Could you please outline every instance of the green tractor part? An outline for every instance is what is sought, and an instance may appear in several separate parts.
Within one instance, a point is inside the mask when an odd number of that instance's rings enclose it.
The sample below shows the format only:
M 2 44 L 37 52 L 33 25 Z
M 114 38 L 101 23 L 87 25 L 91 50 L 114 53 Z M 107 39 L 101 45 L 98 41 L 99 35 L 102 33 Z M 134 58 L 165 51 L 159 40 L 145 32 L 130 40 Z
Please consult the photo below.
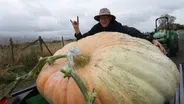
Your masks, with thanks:
M 155 30 L 155 34 L 154 32 L 153 37 L 159 41 L 164 47 L 166 49 L 168 57 L 169 56 L 176 56 L 176 52 L 177 53 L 179 48 L 178 43 L 179 41 L 177 40 L 179 40 L 177 32 L 176 32 L 173 30 L 172 30 L 170 26 L 172 25 L 170 23 L 169 25 L 168 18 L 169 17 L 159 17 L 161 18 L 157 18 L 155 21 L 156 28 Z M 160 28 L 160 30 L 157 26 L 157 21 L 160 19 L 166 19 L 166 23 L 164 28 Z

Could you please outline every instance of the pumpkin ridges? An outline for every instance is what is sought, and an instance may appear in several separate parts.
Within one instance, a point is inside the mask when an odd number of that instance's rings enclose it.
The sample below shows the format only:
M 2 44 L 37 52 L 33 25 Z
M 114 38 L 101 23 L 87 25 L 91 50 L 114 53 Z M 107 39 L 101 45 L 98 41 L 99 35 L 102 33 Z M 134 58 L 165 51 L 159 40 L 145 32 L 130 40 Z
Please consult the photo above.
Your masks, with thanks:
M 90 68 L 91 62 L 90 60 L 89 62 L 86 66 L 79 69 L 76 69 L 77 75 L 81 76 L 81 78 L 83 82 L 91 93 L 95 87 L 94 88 L 94 84 L 93 80 L 94 82 L 93 77 L 95 76 L 92 76 L 92 69 Z M 95 98 L 95 100 L 94 104 L 102 104 L 100 100 L 99 101 L 99 96 L 97 93 L 97 98 Z M 80 104 L 82 103 L 78 103 L 76 104 Z M 95 91 L 97 91 L 96 88 Z
M 116 100 L 111 96 L 109 97 L 106 96 L 110 93 L 107 93 L 108 91 L 106 88 L 102 87 L 97 88 L 96 86 L 96 90 L 98 95 L 96 99 L 97 99 L 96 102 L 99 102 L 94 104 L 117 104 Z M 104 98 L 106 97 L 106 99 L 107 97 L 106 102 Z
M 171 86 L 176 84 L 172 84 L 169 82 L 173 82 L 170 80 L 175 80 L 175 81 L 178 79 L 173 79 L 174 77 L 169 68 L 170 67 L 165 67 L 167 66 L 163 67 L 163 65 L 166 63 L 170 63 L 171 61 L 165 56 L 163 55 L 162 57 L 160 54 L 151 52 L 149 53 L 144 53 L 144 55 L 141 55 L 139 56 L 141 60 L 138 60 L 139 63 L 140 61 L 143 65 L 144 66 L 145 66 L 144 68 L 146 69 L 146 66 L 145 65 L 149 65 L 150 63 L 149 59 L 147 62 L 146 60 L 147 58 L 145 57 L 149 57 L 151 56 L 155 58 L 154 61 L 152 57 L 151 60 L 153 61 L 151 65 L 152 65 L 153 68 L 154 66 L 154 70 L 150 69 L 152 70 L 152 75 L 153 73 L 152 78 L 153 76 L 155 77 L 155 75 L 158 80 L 162 80 L 162 82 L 165 82 L 164 85 L 166 87 L 162 87 L 165 88 L 167 88 L 168 86 L 169 91 L 173 91 L 170 89 L 173 89 L 173 86 Z M 164 92 L 168 92 L 166 91 L 160 90 L 161 88 L 157 88 L 159 87 L 157 85 L 159 84 L 152 85 L 154 84 L 152 83 L 146 79 L 145 79 L 138 77 L 139 76 L 134 74 L 132 75 L 147 83 L 151 85 L 155 90 L 156 91 L 158 91 L 161 95 L 169 95 L 165 93 L 165 94 L 162 93 Z M 142 51 L 142 49 L 139 49 L 139 51 Z M 172 69 L 177 69 L 176 67 Z M 146 70 L 144 70 L 148 72 L 147 70 L 150 70 L 148 69 Z M 157 80 L 155 78 L 155 81 L 154 82 Z M 138 59 L 137 57 L 136 59 Z M 142 73 L 141 71 L 140 73 Z M 164 83 L 162 83 L 160 83 L 162 84 Z M 132 51 L 133 53 L 133 50 Z M 164 57 L 166 58 L 163 58 Z M 157 70 L 158 69 L 160 70 Z
M 67 98 L 66 91 L 67 93 L 67 87 L 69 80 L 66 78 L 61 78 L 57 83 L 56 87 L 54 89 L 54 94 L 52 98 L 54 102 L 54 104 L 67 104 L 67 100 L 63 100 Z
M 141 102 L 141 98 L 137 98 L 140 97 L 135 93 L 131 94 L 130 92 L 129 96 L 123 92 L 116 96 L 119 98 L 113 97 L 118 93 L 114 93 L 111 88 L 110 89 L 108 85 L 104 90 L 104 86 L 105 85 L 101 84 L 102 80 L 96 79 L 99 77 L 96 75 L 102 76 L 103 80 L 108 81 L 108 78 L 112 77 L 110 76 L 104 76 L 103 73 L 106 72 L 105 70 L 101 71 L 97 71 L 91 70 L 91 73 L 89 70 L 93 68 L 91 64 L 97 61 L 96 54 L 98 57 L 98 54 L 101 54 L 101 49 L 104 49 L 107 53 L 112 51 L 113 50 L 109 50 L 105 47 L 113 46 L 111 47 L 125 46 L 129 47 L 133 46 L 136 47 L 140 47 L 137 49 L 141 49 L 150 50 L 150 52 L 156 53 L 161 55 L 161 52 L 155 47 L 151 45 L 150 46 L 150 42 L 142 42 L 136 41 L 132 42 L 126 42 L 122 39 L 127 37 L 126 36 L 121 34 L 120 35 L 112 36 L 119 33 L 112 33 L 113 34 L 111 35 L 104 35 L 107 34 L 111 34 L 111 33 L 102 33 L 101 35 L 95 36 L 88 38 L 80 40 L 74 44 L 67 46 L 62 49 L 62 51 L 58 51 L 57 54 L 63 54 L 73 47 L 78 47 L 81 49 L 82 55 L 86 55 L 90 57 L 90 63 L 86 66 L 90 66 L 88 67 L 83 68 L 89 71 L 85 72 L 77 73 L 82 79 L 86 77 L 88 75 L 84 75 L 86 74 L 90 75 L 87 77 L 88 81 L 87 82 L 91 85 L 87 86 L 90 90 L 90 92 L 92 88 L 95 88 L 98 94 L 96 102 L 99 100 L 102 104 L 104 103 L 107 104 L 121 103 L 119 100 L 122 95 L 129 97 L 130 102 L 131 100 L 135 100 L 133 96 L 137 96 L 136 100 L 140 99 Z M 78 87 L 76 86 L 74 81 L 70 82 L 70 84 L 67 84 L 68 88 L 67 89 L 67 103 L 71 103 L 73 102 L 70 100 L 72 100 L 76 101 L 72 103 L 74 103 L 76 104 L 79 103 L 84 103 L 81 101 L 84 101 L 83 97 L 81 94 L 81 92 L 76 90 Z M 127 88 L 129 91 L 133 91 L 132 90 L 126 87 L 124 88 L 116 83 L 116 84 L 114 84 L 116 90 L 119 91 L 123 90 Z M 143 92 L 144 90 L 145 89 L 140 89 L 137 94 L 141 93 L 146 93 L 149 92 L 149 91 L 145 92 Z M 165 95 L 161 97 L 156 96 L 155 99 L 158 100 L 162 99 Z M 117 75 L 124 74 L 118 71 L 114 73 Z M 101 66 L 101 67 L 109 65 L 107 64 L 109 63 L 105 63 L 99 66 Z M 99 55 L 101 58 L 101 60 L 107 60 L 107 58 L 102 57 Z M 58 64 L 63 62 L 64 61 L 60 60 L 56 62 L 58 63 Z M 150 89 L 150 92 L 156 93 L 157 92 L 151 89 Z M 114 80 L 112 80 L 108 83 L 115 83 Z M 170 83 L 174 86 L 175 82 L 178 82 L 173 78 L 175 80 L 174 83 Z M 125 56 L 120 56 L 116 59 L 122 58 Z M 140 96 L 146 98 L 148 96 L 142 96 L 142 94 L 140 94 Z M 145 56 L 147 57 L 145 57 L 144 61 L 150 57 Z M 117 55 L 118 56 L 120 52 L 117 51 L 116 55 Z M 76 95 L 79 100 L 78 101 L 75 97 L 75 93 Z M 137 81 L 136 83 L 140 83 L 137 78 L 136 82 Z M 133 80 L 134 75 L 133 77 L 129 75 L 128 77 L 131 77 Z M 154 72 L 150 70 L 150 74 Z M 128 41 L 130 40 L 131 41 L 133 39 L 127 39 Z M 157 72 L 159 76 L 160 75 L 158 70 Z M 152 100 L 153 97 L 149 99 L 147 100 Z M 136 63 L 142 63 L 140 62 L 133 62 Z M 113 54 L 110 56 L 116 56 Z M 110 59 L 112 59 L 112 57 L 108 57 Z M 120 70 L 117 67 L 116 70 Z M 176 71 L 174 68 L 172 71 Z M 119 80 L 118 78 L 119 82 L 121 82 L 120 78 Z M 141 55 L 136 53 L 135 53 L 137 55 Z M 98 40 L 96 42 L 95 38 L 96 39 Z M 133 50 L 129 50 L 130 52 Z M 96 55 L 94 55 L 95 51 Z M 78 69 L 81 70 L 81 68 Z M 126 75 L 125 78 L 127 78 Z M 122 81 L 124 81 L 123 78 Z M 158 83 L 160 83 L 159 80 Z M 124 84 L 124 82 L 121 83 Z M 144 83 L 148 84 L 145 82 L 144 82 Z M 125 51 L 120 51 L 123 52 Z M 135 59 L 130 59 L 133 60 Z M 92 77 L 91 79 L 89 78 Z M 78 96 L 80 95 L 81 97 Z
M 63 74 L 57 71 L 51 75 L 46 82 L 44 88 L 44 95 L 49 102 L 52 103 L 53 103 L 52 97 L 54 93 L 53 94 L 54 91 L 53 90 L 55 89 L 55 85 L 59 82 L 57 81 L 60 80 L 63 76 L 61 75 Z
M 45 64 L 40 73 L 36 81 L 37 86 L 38 90 L 41 94 L 43 96 L 48 96 L 44 94 L 45 90 L 46 92 L 45 87 L 49 86 L 46 84 L 51 75 L 52 75 L 57 72 L 61 70 L 60 69 L 63 67 L 61 66 L 65 66 L 67 62 L 66 59 L 59 59 L 55 61 L 53 65 L 49 66 L 48 64 Z M 63 61 L 62 62 L 62 63 L 59 62 Z
M 68 102 L 67 102 L 67 97 L 68 95 L 67 95 L 67 90 L 68 90 L 68 83 L 69 83 L 69 79 L 65 79 L 64 81 L 66 81 L 66 84 L 65 87 L 63 87 L 65 89 L 65 95 L 63 95 L 63 93 L 60 93 L 60 99 L 58 104 L 60 104 L 61 102 L 65 102 L 63 104 L 68 104 Z M 64 99 L 61 99 L 64 98 Z M 61 101 L 64 100 L 64 101 Z M 62 97 L 61 97 L 62 96 Z M 64 96 L 64 97 L 63 96 Z
M 58 71 L 56 70 L 54 70 L 54 68 L 50 66 L 44 65 L 48 67 L 43 68 L 43 69 L 40 73 L 36 81 L 38 91 L 40 91 L 41 95 L 45 96 L 44 95 L 43 92 L 44 94 L 44 89 L 43 89 L 50 75 L 51 75 L 56 72 Z M 56 65 L 55 67 L 57 67 Z
M 95 63 L 99 61 L 96 60 L 101 60 L 101 58 L 96 57 L 97 55 L 95 54 L 98 54 L 98 56 L 101 56 L 99 52 L 93 52 L 93 54 L 91 56 L 91 60 L 87 68 L 85 69 L 89 69 L 90 73 L 87 74 L 90 75 L 89 78 L 92 78 L 92 82 L 89 82 L 92 84 L 90 84 L 91 86 L 90 87 L 91 91 L 94 87 L 95 89 L 95 90 L 97 93 L 97 97 L 95 102 L 97 102 L 94 104 L 117 104 L 116 100 L 111 96 L 110 97 L 108 92 L 107 94 L 108 90 L 103 86 L 99 86 L 99 85 L 95 83 L 99 82 L 96 80 L 97 75 L 94 73 L 94 68 L 95 70 L 94 65 Z M 104 98 L 107 98 L 105 102 L 104 99 Z M 96 49 L 95 51 L 97 51 Z
M 73 79 L 71 77 L 67 86 L 67 95 L 66 93 L 67 97 L 67 104 L 85 104 L 85 101 L 83 96 L 80 90 L 77 86 L 77 85 Z
M 57 92 L 60 92 L 63 89 L 61 88 L 62 86 L 59 86 L 62 85 L 62 82 L 63 82 L 64 78 L 62 78 L 57 82 L 57 84 L 55 85 L 55 89 L 54 90 L 53 93 L 56 93 L 52 97 L 54 104 L 59 104 L 60 101 L 58 99 L 60 99 L 60 93 Z M 64 94 L 64 91 L 63 94 Z M 63 73 L 62 73 L 63 74 Z M 63 76 L 64 76 L 64 75 Z
M 169 88 L 170 90 L 174 88 L 173 87 L 171 84 L 171 83 L 165 81 L 167 81 L 166 79 L 171 78 L 175 78 L 173 77 L 175 76 L 171 75 L 171 71 L 169 75 L 165 76 L 163 76 L 167 74 L 163 72 L 161 73 L 157 73 L 155 72 L 167 70 L 165 66 L 165 68 L 158 64 L 157 63 L 158 60 L 154 60 L 152 64 L 152 67 L 153 65 L 155 69 L 151 71 L 153 72 L 152 73 L 153 75 L 151 76 L 156 76 L 156 78 L 162 80 L 166 80 L 161 82 L 165 82 L 165 85 L 163 86 L 166 86 L 162 88 L 164 88 L 168 87 L 167 86 L 171 88 Z M 143 59 L 146 58 L 143 56 L 150 56 L 150 54 L 150 53 L 146 53 L 143 55 L 138 56 L 141 58 L 139 58 L 133 57 L 136 59 L 142 59 L 137 61 L 138 62 L 142 62 L 139 64 L 148 65 L 150 64 L 146 62 L 150 62 L 145 60 L 147 59 Z M 162 57 L 161 55 L 161 60 L 162 58 L 161 62 L 160 63 L 162 62 L 164 65 L 167 61 L 168 61 L 170 60 L 166 60 L 162 59 L 163 55 Z M 160 54 L 155 53 L 153 54 L 152 52 L 151 55 L 152 55 L 156 57 L 158 56 L 159 58 Z M 160 90 L 159 92 L 158 89 L 162 89 L 160 88 L 158 88 L 157 87 L 152 84 L 150 85 L 154 86 L 155 89 L 156 87 L 158 92 L 162 95 L 163 95 L 163 93 L 161 94 Z M 149 82 L 148 81 L 148 80 L 140 78 L 139 79 L 144 81 L 149 84 L 151 83 Z M 130 51 L 133 52 L 135 51 L 133 50 L 131 49 L 134 49 L 132 46 L 132 48 L 130 47 L 128 48 L 132 50 Z M 170 80 L 175 80 L 175 81 L 179 79 L 171 79 L 169 80 L 168 81 L 173 82 Z M 162 70 L 156 70 L 157 68 L 160 69 L 162 68 Z M 136 76 L 138 79 L 138 75 L 137 77 L 134 73 L 133 76 Z M 143 50 L 139 48 L 139 51 Z M 142 71 L 146 71 L 149 72 L 146 70 L 142 70 Z M 122 47 L 126 47 L 124 46 L 119 46 Z M 140 73 L 139 75 L 142 73 L 141 71 Z M 135 52 L 138 51 L 137 49 Z M 170 84 L 168 85 L 166 83 Z M 175 69 L 177 68 L 172 68 Z M 154 84 L 157 85 L 159 84 Z M 163 91 L 166 92 L 168 91 Z M 163 63 L 164 61 L 165 63 Z M 172 84 L 174 85 L 176 84 Z M 148 77 L 149 79 L 149 76 Z
M 100 54 L 104 52 L 100 52 L 104 49 L 101 50 L 100 51 L 98 50 L 99 53 L 95 53 L 92 55 L 97 56 L 93 59 L 93 63 L 92 61 L 93 65 L 92 66 L 91 65 L 92 69 L 94 69 L 93 72 L 92 72 L 95 79 L 94 78 L 95 84 L 98 86 L 94 86 L 96 89 L 99 96 L 98 97 L 102 103 L 103 104 L 120 104 L 119 102 L 121 101 L 117 101 L 113 96 L 110 95 L 113 94 L 109 92 L 109 89 L 105 88 L 108 86 L 109 88 L 108 84 L 106 87 L 103 83 L 102 85 L 103 81 L 101 80 L 104 80 L 100 78 L 102 74 L 98 76 L 98 72 L 101 70 L 105 75 L 105 71 L 109 69 L 105 68 L 103 71 L 98 65 L 98 64 L 104 57 L 101 56 L 104 54 Z M 105 65 L 101 65 L 101 67 L 106 67 Z M 130 102 L 128 103 L 126 101 L 126 104 L 131 104 Z M 124 104 L 123 102 L 120 103 Z M 108 79 L 103 79 L 106 80 Z
M 122 57 L 119 53 L 118 55 L 119 51 L 116 50 L 115 52 L 117 52 L 116 55 L 110 54 L 108 55 L 110 56 L 105 56 L 104 57 L 103 52 L 101 51 L 106 50 L 106 51 L 111 52 L 113 51 L 109 51 L 108 50 L 114 50 L 112 48 L 106 47 L 110 49 L 104 49 L 97 51 L 100 53 L 102 53 L 102 54 L 96 56 L 97 59 L 98 56 L 102 59 L 103 59 L 105 60 L 101 63 L 106 63 L 103 65 L 104 64 L 98 65 L 100 66 L 104 68 L 104 69 L 108 69 L 109 68 L 104 65 L 108 65 L 109 65 L 113 63 L 113 64 L 113 66 L 117 66 L 115 65 L 116 61 L 114 64 L 113 62 L 115 61 L 109 62 L 108 63 L 108 59 L 117 59 L 118 57 Z M 103 70 L 103 72 L 102 70 L 100 75 L 104 75 L 101 73 L 103 73 L 107 70 Z M 125 62 L 127 61 L 125 60 L 126 61 L 121 60 L 123 61 L 119 61 L 120 63 L 123 62 L 122 63 Z M 97 69 L 96 72 L 93 73 L 99 73 L 100 69 L 99 72 Z M 95 60 L 94 60 L 97 64 L 99 62 Z M 145 60 L 141 61 L 136 61 L 138 62 L 142 62 Z M 111 56 L 116 56 L 116 58 L 112 57 Z M 113 74 L 115 75 L 111 75 L 114 76 L 118 74 Z M 132 78 L 135 77 L 133 74 Z M 130 55 L 126 54 L 128 55 L 126 56 L 132 56 Z M 123 66 L 119 67 L 119 68 L 123 68 L 121 67 Z M 121 72 L 117 72 L 115 73 L 119 73 Z M 112 83 L 115 81 L 111 81 Z M 114 47 L 114 48 L 118 48 L 116 47 Z M 107 78 L 102 78 L 105 79 Z M 105 53 L 107 54 L 109 53 Z M 135 59 L 137 59 L 136 57 Z M 128 66 L 127 68 L 129 68 Z M 125 69 L 124 71 L 126 71 Z M 101 80 L 100 82 L 102 82 Z
M 66 101 L 67 99 L 67 104 L 85 104 L 85 100 L 83 95 L 82 94 L 82 93 L 76 83 L 72 77 L 69 79 L 69 83 L 67 85 L 67 92 L 66 96 L 67 94 L 67 98 Z M 88 73 L 88 69 L 87 69 L 84 67 L 82 68 L 79 69 L 81 70 L 77 69 L 75 70 L 78 76 L 82 76 L 80 77 L 83 82 L 85 83 L 87 88 L 89 88 L 89 85 L 91 85 L 90 80 L 91 79 L 87 79 L 87 80 L 84 78 L 90 78 L 88 77 L 84 77 L 89 74 L 90 76 L 90 73 Z
M 108 44 L 108 42 L 105 44 L 101 44 L 103 45 L 99 47 L 99 49 L 103 47 L 106 47 L 113 44 Z M 114 44 L 120 44 L 118 42 L 116 43 L 110 42 Z M 131 44 L 127 44 L 129 43 L 125 44 L 123 45 L 133 45 Z M 104 35 L 104 40 L 106 38 Z M 107 37 L 109 38 L 108 35 Z M 88 43 L 90 43 L 89 41 Z M 131 41 L 130 43 L 132 43 Z M 102 42 L 103 42 L 103 41 L 102 40 Z M 97 41 L 97 43 L 98 43 L 98 42 Z M 82 44 L 82 43 L 81 42 L 81 44 Z M 135 43 L 135 45 L 136 45 L 136 44 Z M 98 44 L 98 46 L 99 46 L 99 45 Z M 97 50 L 97 49 L 96 48 L 96 50 Z M 94 50 L 93 51 L 94 53 Z
M 94 84 L 93 80 L 94 82 L 94 76 L 92 74 L 92 69 L 90 68 L 92 64 L 90 63 L 93 61 L 89 61 L 89 63 L 84 67 L 79 68 L 81 69 L 76 69 L 77 75 L 81 76 L 81 78 L 90 92 L 93 92 L 91 91 L 95 88 Z M 97 98 L 95 98 L 95 100 L 94 104 L 103 104 L 100 100 L 100 96 L 97 92 Z M 80 103 L 75 103 L 78 104 L 82 104 Z M 97 91 L 97 89 L 94 90 Z

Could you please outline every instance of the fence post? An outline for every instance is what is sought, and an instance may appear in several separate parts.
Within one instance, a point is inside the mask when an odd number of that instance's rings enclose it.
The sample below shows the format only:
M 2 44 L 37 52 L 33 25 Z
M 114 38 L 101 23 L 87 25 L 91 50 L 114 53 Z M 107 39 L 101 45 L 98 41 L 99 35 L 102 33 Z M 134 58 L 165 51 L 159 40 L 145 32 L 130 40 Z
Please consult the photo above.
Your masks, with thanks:
M 64 48 L 64 39 L 62 35 L 62 44 Z
M 41 40 L 42 42 L 45 46 L 48 51 L 49 51 L 50 55 L 53 55 L 51 51 L 50 51 L 48 47 L 43 40 L 42 38 Z
M 13 64 L 15 60 L 14 57 L 13 44 L 12 38 L 11 37 L 9 41 L 10 41 L 11 54 L 12 58 L 12 59 Z
M 43 52 L 42 41 L 41 36 L 39 36 L 40 47 L 41 51 L 41 56 L 43 56 Z

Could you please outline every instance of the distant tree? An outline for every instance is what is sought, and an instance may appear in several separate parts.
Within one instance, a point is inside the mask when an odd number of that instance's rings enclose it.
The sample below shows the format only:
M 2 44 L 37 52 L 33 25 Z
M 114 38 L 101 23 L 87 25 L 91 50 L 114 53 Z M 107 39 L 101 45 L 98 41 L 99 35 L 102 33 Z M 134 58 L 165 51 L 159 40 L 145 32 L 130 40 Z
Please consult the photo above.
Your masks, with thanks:
M 174 24 L 176 28 L 175 30 L 180 30 L 184 29 L 184 25 L 177 23 Z

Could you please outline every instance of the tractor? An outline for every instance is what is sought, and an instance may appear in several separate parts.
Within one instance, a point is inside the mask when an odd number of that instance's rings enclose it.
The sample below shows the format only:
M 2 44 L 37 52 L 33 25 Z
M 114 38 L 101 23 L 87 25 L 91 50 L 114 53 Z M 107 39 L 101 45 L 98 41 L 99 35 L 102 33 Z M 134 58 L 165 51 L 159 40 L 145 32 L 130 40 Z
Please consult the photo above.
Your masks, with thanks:
M 156 29 L 155 27 L 155 32 L 153 34 L 153 38 L 157 39 L 163 46 L 166 50 L 167 52 L 167 56 L 172 57 L 172 56 L 176 56 L 177 51 L 178 53 L 179 47 L 179 40 L 177 32 L 175 32 L 173 28 L 173 24 L 169 23 L 168 20 L 169 18 L 165 16 L 166 17 L 162 17 L 156 18 L 155 23 Z M 158 20 L 161 20 L 159 19 L 165 19 L 166 21 L 163 25 L 165 26 L 162 26 L 158 27 L 157 24 Z

